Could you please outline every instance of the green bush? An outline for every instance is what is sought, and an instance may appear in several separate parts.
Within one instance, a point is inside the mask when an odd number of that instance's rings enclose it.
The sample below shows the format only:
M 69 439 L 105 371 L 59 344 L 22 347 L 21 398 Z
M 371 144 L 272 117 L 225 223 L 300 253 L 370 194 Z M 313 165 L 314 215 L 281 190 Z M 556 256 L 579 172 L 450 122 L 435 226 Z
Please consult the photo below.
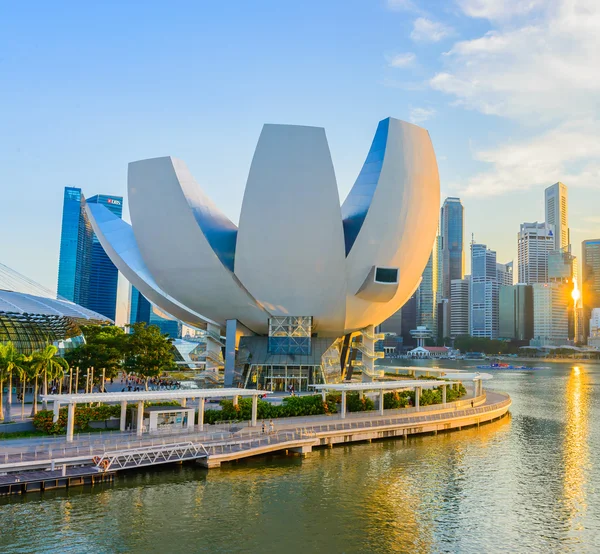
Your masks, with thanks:
M 75 427 L 81 431 L 88 430 L 90 421 L 104 421 L 113 417 L 119 417 L 121 409 L 119 405 L 110 405 L 102 404 L 94 407 L 81 406 L 77 406 L 75 410 L 75 418 L 74 423 Z M 33 417 L 33 424 L 37 430 L 50 434 L 58 434 L 62 432 L 66 429 L 68 416 L 68 408 L 64 407 L 59 410 L 59 417 L 56 423 L 53 422 L 53 411 L 49 410 L 44 410 L 40 411 Z
M 360 397 L 359 393 L 351 393 L 347 395 L 347 410 L 350 412 L 371 411 L 375 409 L 374 401 L 366 396 Z

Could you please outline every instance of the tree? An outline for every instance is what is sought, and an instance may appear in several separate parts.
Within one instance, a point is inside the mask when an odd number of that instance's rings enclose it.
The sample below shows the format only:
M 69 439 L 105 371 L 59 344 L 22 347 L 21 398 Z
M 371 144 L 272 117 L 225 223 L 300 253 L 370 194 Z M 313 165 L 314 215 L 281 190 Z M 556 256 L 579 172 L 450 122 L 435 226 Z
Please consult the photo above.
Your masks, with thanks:
M 64 378 L 65 373 L 69 368 L 69 364 L 64 358 L 57 356 L 58 348 L 51 344 L 46 346 L 43 350 L 36 353 L 35 363 L 44 377 L 43 382 L 43 394 L 48 395 L 48 380 Z M 47 410 L 47 401 L 44 397 L 43 404 L 43 409 Z
M 2 396 L 3 386 L 3 380 L 7 378 L 8 382 L 6 413 L 6 417 L 4 417 L 4 410 L 0 409 L 3 420 L 11 421 L 12 386 L 12 376 L 15 371 L 20 372 L 25 362 L 25 356 L 18 352 L 14 344 L 10 341 L 4 344 L 0 344 L 0 373 L 3 377 L 0 383 L 0 397 Z
M 163 335 L 158 327 L 153 325 L 147 327 L 145 323 L 141 322 L 130 326 L 134 333 L 127 335 L 125 350 L 124 369 L 129 372 L 134 372 L 146 379 L 146 390 L 148 386 L 148 378 L 158 376 L 167 371 L 176 369 L 173 350 L 172 341 L 167 335 Z
M 121 368 L 126 346 L 127 336 L 121 328 L 115 326 L 99 325 L 85 325 L 81 327 L 86 342 L 67 352 L 65 356 L 71 367 L 77 367 L 86 371 L 90 369 L 103 370 L 107 377 L 115 377 Z M 95 380 L 99 380 L 101 375 L 99 371 L 95 374 Z

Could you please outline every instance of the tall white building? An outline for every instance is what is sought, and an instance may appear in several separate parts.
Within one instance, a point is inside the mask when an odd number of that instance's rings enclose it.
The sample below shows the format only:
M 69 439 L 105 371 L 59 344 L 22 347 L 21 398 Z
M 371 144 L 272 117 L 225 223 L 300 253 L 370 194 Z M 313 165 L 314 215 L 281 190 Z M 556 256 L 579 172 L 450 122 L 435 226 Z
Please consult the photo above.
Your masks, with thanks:
M 451 336 L 469 335 L 469 300 L 470 276 L 468 275 L 463 279 L 455 279 L 451 280 L 451 296 L 450 300 L 451 314 Z
M 437 335 L 437 313 L 439 273 L 438 262 L 438 237 L 436 236 L 432 251 L 422 276 L 421 282 L 417 290 L 417 325 L 426 327 L 435 335 Z
M 498 312 L 498 286 L 497 275 L 496 252 L 488 249 L 485 245 L 472 243 L 471 248 L 471 265 L 470 302 L 470 318 L 469 327 L 471 336 L 492 339 L 497 339 L 499 319 Z
M 512 261 L 505 264 L 499 263 L 496 264 L 497 270 L 497 276 L 498 286 L 509 286 L 513 285 L 513 263 Z
M 588 346 L 600 349 L 600 308 L 593 308 L 591 311 L 591 317 L 589 321 L 589 336 L 587 339 Z
M 518 282 L 526 284 L 543 283 L 548 282 L 548 254 L 555 249 L 555 245 L 554 226 L 545 222 L 535 222 L 531 223 L 521 223 L 518 235 Z
M 533 346 L 560 346 L 569 344 L 569 304 L 571 300 L 570 289 L 566 284 L 558 282 L 533 284 L 533 300 L 534 322 L 533 338 L 530 343 Z
M 570 245 L 570 233 L 568 225 L 568 201 L 567 186 L 560 182 L 558 182 L 553 185 L 545 189 L 545 216 L 546 222 L 554 227 L 555 235 L 555 249 L 560 250 Z

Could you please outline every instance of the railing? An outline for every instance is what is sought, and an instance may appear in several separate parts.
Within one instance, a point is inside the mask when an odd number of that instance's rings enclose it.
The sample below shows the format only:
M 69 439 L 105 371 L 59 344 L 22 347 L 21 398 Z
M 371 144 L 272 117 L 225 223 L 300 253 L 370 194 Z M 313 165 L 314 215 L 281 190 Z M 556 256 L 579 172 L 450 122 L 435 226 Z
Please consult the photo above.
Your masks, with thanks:
M 376 333 L 370 334 L 367 329 L 364 329 L 360 331 L 362 335 L 370 340 L 378 341 L 379 340 L 384 340 L 386 334 L 382 333 Z
M 372 350 L 361 343 L 353 343 L 353 347 L 357 348 L 361 353 L 369 358 L 374 359 L 379 359 L 384 358 L 385 354 L 384 352 L 380 352 Z
M 210 339 L 215 342 L 219 343 L 223 347 L 223 343 L 220 335 L 216 333 L 211 331 L 207 331 L 206 334 L 206 338 Z

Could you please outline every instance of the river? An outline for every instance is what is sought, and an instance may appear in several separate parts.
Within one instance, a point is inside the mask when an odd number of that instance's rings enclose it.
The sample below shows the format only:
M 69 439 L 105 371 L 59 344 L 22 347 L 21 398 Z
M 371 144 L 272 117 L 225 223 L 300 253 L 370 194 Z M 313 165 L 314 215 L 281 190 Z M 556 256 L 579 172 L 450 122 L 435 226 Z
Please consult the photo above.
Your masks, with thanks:
M 402 440 L 391 440 L 316 450 L 306 458 L 278 456 L 252 459 L 209 472 L 192 465 L 164 467 L 158 470 L 121 474 L 113 485 L 57 491 L 0 499 L 0 551 L 4 554 L 37 552 L 115 553 L 274 552 L 296 553 L 481 552 L 600 552 L 600 446 L 599 403 L 600 365 L 545 364 L 551 368 L 535 372 L 496 371 L 487 388 L 508 392 L 514 400 L 510 416 L 477 429 Z M 444 368 L 473 366 L 476 362 L 442 362 Z

